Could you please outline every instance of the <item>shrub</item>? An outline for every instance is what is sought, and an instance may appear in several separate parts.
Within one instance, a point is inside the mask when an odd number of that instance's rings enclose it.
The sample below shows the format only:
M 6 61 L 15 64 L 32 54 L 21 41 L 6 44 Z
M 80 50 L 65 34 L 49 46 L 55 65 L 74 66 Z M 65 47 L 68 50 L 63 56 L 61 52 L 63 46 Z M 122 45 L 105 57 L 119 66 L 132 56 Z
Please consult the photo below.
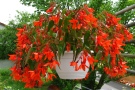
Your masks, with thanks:
M 0 59 L 7 59 L 8 58 L 8 54 L 10 54 L 14 53 L 14 49 L 16 48 L 15 40 L 16 38 L 15 31 L 11 30 L 5 30 L 7 29 L 3 30 L 0 30 Z

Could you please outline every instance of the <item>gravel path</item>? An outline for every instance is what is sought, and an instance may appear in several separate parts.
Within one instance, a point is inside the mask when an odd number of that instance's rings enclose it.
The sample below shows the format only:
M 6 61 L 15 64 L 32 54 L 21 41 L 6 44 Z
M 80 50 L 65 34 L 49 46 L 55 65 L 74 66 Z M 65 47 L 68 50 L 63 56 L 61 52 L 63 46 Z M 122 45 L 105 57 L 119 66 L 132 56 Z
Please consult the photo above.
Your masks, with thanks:
M 0 60 L 0 69 L 8 69 L 13 66 L 13 62 L 9 60 Z

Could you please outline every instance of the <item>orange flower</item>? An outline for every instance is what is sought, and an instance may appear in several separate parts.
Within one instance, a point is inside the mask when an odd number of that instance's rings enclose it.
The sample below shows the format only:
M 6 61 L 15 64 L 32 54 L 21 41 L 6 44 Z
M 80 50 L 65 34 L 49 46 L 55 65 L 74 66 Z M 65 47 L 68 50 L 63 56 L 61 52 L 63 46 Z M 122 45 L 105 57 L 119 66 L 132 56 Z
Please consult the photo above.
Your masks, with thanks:
M 93 71 L 94 69 L 94 63 L 99 61 L 97 59 L 96 61 L 93 57 L 89 56 L 88 57 L 88 61 L 92 68 Z
M 116 26 L 120 20 L 120 18 L 115 18 L 117 17 L 111 14 L 107 13 L 106 14 L 106 18 L 107 16 L 106 22 L 108 26 Z
M 17 61 L 17 57 L 14 53 L 13 55 L 9 55 L 9 60 L 15 61 L 16 59 Z
M 85 77 L 84 80 L 87 80 L 89 78 L 90 72 L 88 72 Z
M 75 71 L 79 70 L 78 69 L 78 67 L 77 62 L 72 61 L 71 63 L 70 61 L 70 66 L 74 66 L 75 67 Z
M 69 52 L 71 47 L 70 43 L 68 43 L 67 42 L 66 47 L 67 52 Z
M 33 23 L 35 27 L 41 26 L 40 27 L 42 26 L 42 22 L 40 21 L 34 21 L 34 23 Z
M 49 7 L 46 11 L 46 13 L 51 13 L 53 10 L 55 6 L 55 3 L 51 3 L 50 9 Z
M 50 20 L 54 21 L 55 24 L 58 24 L 59 20 L 59 16 L 58 15 L 54 15 L 54 16 L 49 17 L 49 21 Z
M 13 79 L 18 81 L 19 80 L 22 78 L 21 73 L 21 69 L 16 67 L 16 66 L 13 67 L 9 69 L 12 71 L 11 76 L 13 76 Z
M 83 24 L 79 24 L 78 20 L 74 19 L 68 21 L 72 24 L 72 28 L 75 29 L 80 29 L 82 25 Z
M 57 78 L 56 77 L 54 74 L 50 73 L 49 74 L 48 72 L 46 81 L 53 80 L 53 78 Z
M 36 53 L 32 53 L 34 54 L 34 58 L 37 62 L 41 60 L 42 60 L 43 56 L 42 54 L 38 53 L 34 52 Z

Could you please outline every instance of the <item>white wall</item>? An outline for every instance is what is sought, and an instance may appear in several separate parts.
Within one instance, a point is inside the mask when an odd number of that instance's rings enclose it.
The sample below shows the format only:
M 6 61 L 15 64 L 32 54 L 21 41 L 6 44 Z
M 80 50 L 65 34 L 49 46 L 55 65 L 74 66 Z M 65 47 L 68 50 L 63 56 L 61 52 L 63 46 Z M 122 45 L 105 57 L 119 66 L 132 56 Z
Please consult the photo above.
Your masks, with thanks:
M 0 30 L 4 29 L 5 27 L 6 26 L 0 25 Z

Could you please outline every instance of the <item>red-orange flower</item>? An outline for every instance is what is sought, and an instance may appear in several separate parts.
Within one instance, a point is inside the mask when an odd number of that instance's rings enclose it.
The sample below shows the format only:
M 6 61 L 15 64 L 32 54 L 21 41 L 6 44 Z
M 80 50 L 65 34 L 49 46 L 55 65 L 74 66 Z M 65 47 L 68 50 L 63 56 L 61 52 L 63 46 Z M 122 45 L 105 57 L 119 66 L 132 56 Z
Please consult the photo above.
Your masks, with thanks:
M 71 46 L 69 42 L 68 44 L 67 42 L 66 47 L 67 52 L 69 52 L 71 48 Z
M 16 59 L 17 61 L 17 57 L 14 53 L 13 55 L 9 55 L 9 60 L 15 61 Z
M 46 13 L 51 13 L 53 10 L 55 6 L 55 3 L 52 3 L 50 7 L 50 9 L 49 7 L 46 11 Z
M 96 61 L 93 57 L 89 56 L 88 57 L 88 61 L 92 68 L 93 71 L 94 69 L 94 63 L 99 61 L 97 59 Z
M 42 22 L 40 21 L 34 21 L 33 25 L 34 23 L 34 26 L 38 27 L 39 25 L 41 27 L 42 26 Z
M 58 15 L 52 16 L 48 19 L 54 21 L 55 24 L 58 24 L 59 20 L 59 16 Z
M 75 29 L 80 29 L 82 25 L 83 24 L 79 24 L 78 20 L 74 19 L 72 19 L 68 21 L 72 24 L 72 28 Z
M 46 77 L 47 77 L 46 81 L 54 80 L 52 79 L 57 77 L 53 74 L 51 73 L 50 73 L 48 73 Z
M 70 61 L 70 66 L 73 66 L 75 69 L 76 72 L 78 69 L 78 67 L 77 62 L 72 61 L 71 63 Z

